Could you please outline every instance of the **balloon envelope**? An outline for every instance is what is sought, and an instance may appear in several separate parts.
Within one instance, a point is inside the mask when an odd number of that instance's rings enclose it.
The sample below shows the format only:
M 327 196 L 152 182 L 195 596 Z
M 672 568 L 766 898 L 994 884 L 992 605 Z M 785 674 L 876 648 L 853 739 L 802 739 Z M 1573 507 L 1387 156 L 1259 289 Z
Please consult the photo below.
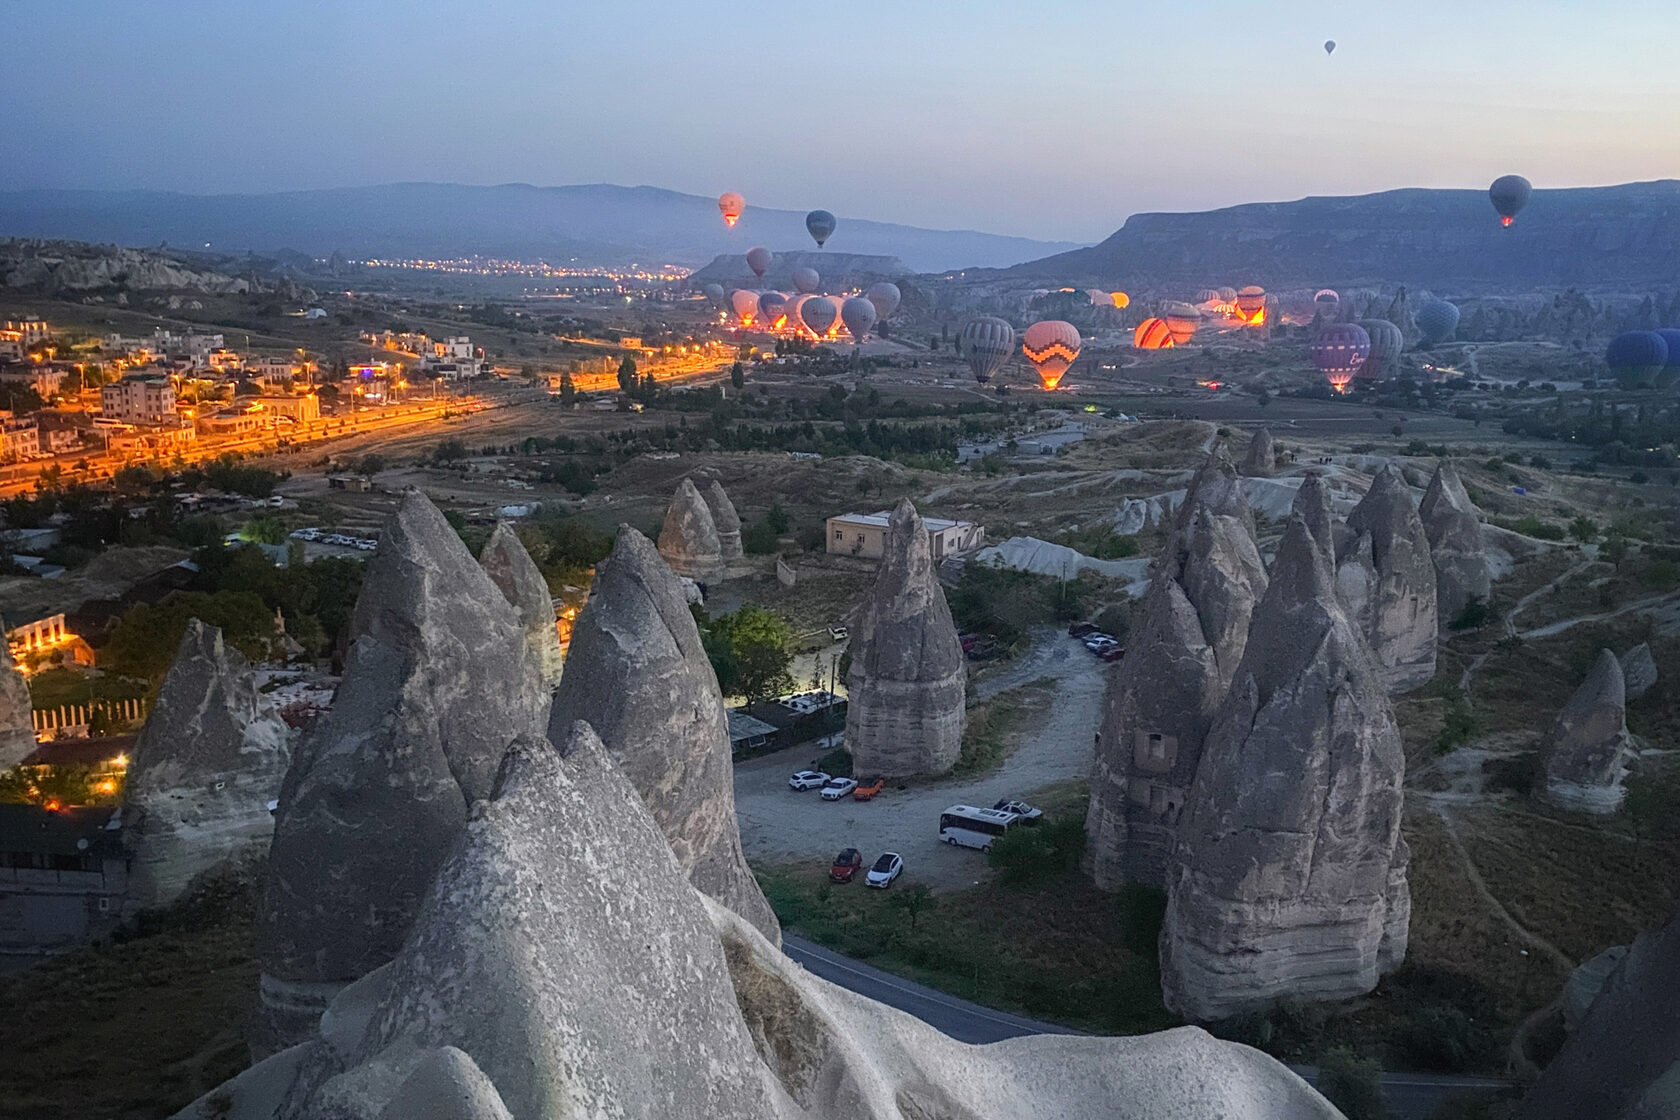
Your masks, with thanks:
M 702 291 L 706 298 L 711 302 L 713 306 L 721 308 L 724 304 L 726 299 L 726 292 L 721 284 L 713 282 L 704 285 Z
M 1337 44 L 1334 40 L 1327 40 L 1324 44 L 1324 48 L 1327 55 L 1332 54 L 1336 48 Z
M 840 318 L 855 342 L 860 343 L 867 338 L 877 319 L 877 312 L 875 306 L 868 298 L 861 296 L 853 296 L 843 302 L 840 311 Z
M 1174 343 L 1171 330 L 1165 320 L 1157 317 L 1144 319 L 1134 331 L 1133 344 L 1135 348 L 1152 350 L 1172 347 Z
M 1433 344 L 1445 341 L 1452 336 L 1460 320 L 1460 310 L 1456 305 L 1444 300 L 1434 300 L 1420 308 L 1414 319 L 1419 331 L 1426 342 Z
M 1265 290 L 1257 286 L 1247 286 L 1234 293 L 1234 302 L 1239 316 L 1244 322 L 1256 324 L 1263 323 L 1266 300 Z
M 885 320 L 893 314 L 901 303 L 901 292 L 895 284 L 884 280 L 873 284 L 864 292 L 864 296 L 874 307 L 878 320 Z
M 1170 333 L 1175 346 L 1183 346 L 1192 339 L 1202 320 L 1200 310 L 1191 305 L 1177 302 L 1169 302 L 1163 308 L 1162 316 Z
M 839 308 L 827 298 L 819 296 L 812 296 L 801 303 L 799 307 L 799 316 L 804 325 L 816 336 L 823 337 L 833 327 L 839 316 Z
M 834 232 L 837 225 L 837 221 L 834 215 L 828 211 L 819 209 L 808 212 L 805 222 L 807 230 L 820 248 Z
M 1036 323 L 1028 327 L 1022 338 L 1023 352 L 1038 372 L 1044 389 L 1053 390 L 1079 355 L 1082 341 L 1076 328 L 1064 321 L 1048 320 Z
M 792 271 L 792 281 L 797 291 L 803 293 L 811 293 L 816 291 L 820 283 L 820 275 L 817 270 L 808 266 L 797 266 Z
M 730 294 L 730 300 L 732 308 L 743 326 L 749 326 L 753 323 L 758 311 L 758 293 L 744 289 L 737 289 Z
M 774 256 L 769 250 L 761 246 L 756 246 L 749 249 L 745 255 L 747 264 L 756 276 L 762 278 L 773 262 Z
M 1370 335 L 1361 326 L 1351 323 L 1337 323 L 1321 331 L 1311 345 L 1311 357 L 1337 391 L 1342 391 L 1368 359 L 1371 347 Z
M 1238 294 L 1236 289 L 1232 287 L 1222 287 L 1218 289 L 1218 294 L 1221 301 L 1225 303 L 1234 303 Z
M 1667 388 L 1680 380 L 1680 328 L 1660 328 L 1653 332 L 1663 338 L 1668 348 L 1667 362 L 1657 376 L 1656 382 L 1657 388 Z
M 1001 318 L 987 316 L 974 319 L 965 324 L 959 336 L 961 350 L 977 382 L 984 384 L 1005 364 L 1015 351 L 1015 332 L 1011 325 Z
M 1339 293 L 1331 289 L 1322 289 L 1314 294 L 1314 304 L 1333 308 L 1339 306 L 1340 298 Z
M 1367 359 L 1356 374 L 1359 378 L 1379 380 L 1391 378 L 1394 374 L 1399 357 L 1404 347 L 1404 335 L 1398 326 L 1386 319 L 1358 320 L 1356 325 L 1365 330 L 1370 340 L 1370 349 Z
M 1123 291 L 1116 291 L 1109 294 L 1115 308 L 1122 309 L 1129 307 L 1130 301 L 1129 294 Z
M 1528 202 L 1532 191 L 1532 185 L 1526 178 L 1516 175 L 1507 175 L 1494 180 L 1489 189 L 1490 200 L 1501 217 L 1502 226 L 1510 227 L 1516 216 Z
M 1631 331 L 1619 335 L 1612 339 L 1606 350 L 1606 362 L 1622 387 L 1626 389 L 1646 388 L 1654 385 L 1668 363 L 1670 357 L 1667 339 L 1655 331 Z
M 736 192 L 726 192 L 719 196 L 718 205 L 721 214 L 727 226 L 733 227 L 736 223 L 744 210 L 744 197 Z
M 785 322 L 787 297 L 778 291 L 768 291 L 758 295 L 758 308 L 759 320 L 765 327 L 776 327 Z

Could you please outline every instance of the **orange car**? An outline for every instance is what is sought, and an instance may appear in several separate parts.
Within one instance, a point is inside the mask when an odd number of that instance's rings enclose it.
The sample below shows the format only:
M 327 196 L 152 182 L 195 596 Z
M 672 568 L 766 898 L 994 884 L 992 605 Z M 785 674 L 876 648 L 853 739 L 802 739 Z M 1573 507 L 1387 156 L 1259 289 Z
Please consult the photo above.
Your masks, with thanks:
M 872 799 L 884 789 L 884 778 L 876 777 L 861 782 L 852 792 L 853 799 L 861 801 Z

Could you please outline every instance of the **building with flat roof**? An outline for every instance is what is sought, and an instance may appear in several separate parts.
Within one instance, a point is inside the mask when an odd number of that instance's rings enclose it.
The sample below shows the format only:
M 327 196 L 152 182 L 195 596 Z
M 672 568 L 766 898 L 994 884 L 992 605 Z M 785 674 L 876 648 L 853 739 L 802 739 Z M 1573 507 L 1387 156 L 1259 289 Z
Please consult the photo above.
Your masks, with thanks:
M 115 809 L 108 807 L 72 807 L 49 809 L 31 804 L 0 804 L 0 954 L 35 955 L 62 951 L 115 928 L 127 885 L 129 859 L 121 844 Z
M 101 416 L 123 423 L 141 425 L 173 424 L 178 420 L 175 387 L 167 375 L 152 373 L 138 373 L 101 386 Z
M 890 511 L 880 511 L 872 514 L 849 513 L 828 518 L 826 524 L 826 550 L 829 554 L 853 556 L 865 559 L 880 559 L 883 555 Z M 946 557 L 975 550 L 985 545 L 984 527 L 977 523 L 924 516 L 923 520 L 929 535 L 935 564 Z

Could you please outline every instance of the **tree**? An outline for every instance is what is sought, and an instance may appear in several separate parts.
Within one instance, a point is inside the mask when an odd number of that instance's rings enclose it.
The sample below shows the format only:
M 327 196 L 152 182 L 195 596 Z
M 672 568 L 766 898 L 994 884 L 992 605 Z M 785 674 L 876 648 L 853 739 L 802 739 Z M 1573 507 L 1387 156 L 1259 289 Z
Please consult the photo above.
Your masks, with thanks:
M 468 452 L 463 440 L 456 438 L 440 442 L 434 449 L 431 457 L 434 464 L 439 464 L 458 462 L 466 458 Z
M 623 393 L 627 395 L 635 395 L 638 386 L 637 367 L 635 359 L 626 353 L 618 368 L 618 382 Z
M 730 372 L 730 378 L 731 384 L 735 389 L 740 390 L 744 387 L 744 366 L 739 360 L 732 364 Z
M 1618 570 L 1628 554 L 1629 546 L 1627 538 L 1620 533 L 1614 531 L 1606 536 L 1599 548 L 1600 559 L 1610 563 Z
M 778 534 L 786 534 L 792 525 L 788 513 L 777 503 L 773 503 L 766 515 L 765 522 Z
M 740 694 L 752 704 L 791 691 L 795 684 L 788 670 L 791 657 L 786 648 L 790 635 L 787 623 L 781 616 L 759 607 L 748 605 L 729 615 L 723 615 L 710 621 L 710 642 L 703 642 L 714 661 L 721 687 L 727 674 L 734 688 L 724 688 L 725 693 Z
M 933 892 L 926 884 L 916 883 L 904 887 L 892 897 L 891 904 L 894 908 L 903 911 L 909 920 L 910 930 L 915 931 L 919 914 L 924 910 L 933 899 Z
M 562 372 L 559 388 L 559 398 L 562 404 L 568 406 L 574 403 L 577 393 L 570 370 Z
M 1569 533 L 1582 543 L 1590 543 L 1598 537 L 1598 528 L 1593 519 L 1585 515 L 1579 515 L 1572 520 L 1569 526 Z

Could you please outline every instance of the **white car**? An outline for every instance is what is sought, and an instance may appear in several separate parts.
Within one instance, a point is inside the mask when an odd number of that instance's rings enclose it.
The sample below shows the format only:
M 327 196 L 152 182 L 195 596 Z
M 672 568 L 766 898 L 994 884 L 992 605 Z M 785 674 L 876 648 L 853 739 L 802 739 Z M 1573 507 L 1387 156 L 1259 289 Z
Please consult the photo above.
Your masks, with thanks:
M 866 877 L 866 886 L 886 889 L 903 871 L 903 860 L 897 853 L 883 853 L 872 866 Z
M 828 780 L 822 787 L 820 796 L 823 800 L 832 801 L 837 801 L 845 797 L 859 785 L 858 781 L 849 777 L 835 777 Z
M 1082 640 L 1086 646 L 1094 652 L 1099 652 L 1103 648 L 1120 644 L 1110 635 L 1098 631 L 1085 636 Z
M 1005 812 L 1014 813 L 1022 824 L 1037 824 L 1043 817 L 1043 811 L 1024 801 L 1018 800 L 1004 799 L 995 803 L 992 809 Z
M 789 780 L 789 788 L 795 791 L 804 791 L 823 787 L 831 779 L 830 775 L 824 772 L 812 770 L 802 770 L 791 776 Z

